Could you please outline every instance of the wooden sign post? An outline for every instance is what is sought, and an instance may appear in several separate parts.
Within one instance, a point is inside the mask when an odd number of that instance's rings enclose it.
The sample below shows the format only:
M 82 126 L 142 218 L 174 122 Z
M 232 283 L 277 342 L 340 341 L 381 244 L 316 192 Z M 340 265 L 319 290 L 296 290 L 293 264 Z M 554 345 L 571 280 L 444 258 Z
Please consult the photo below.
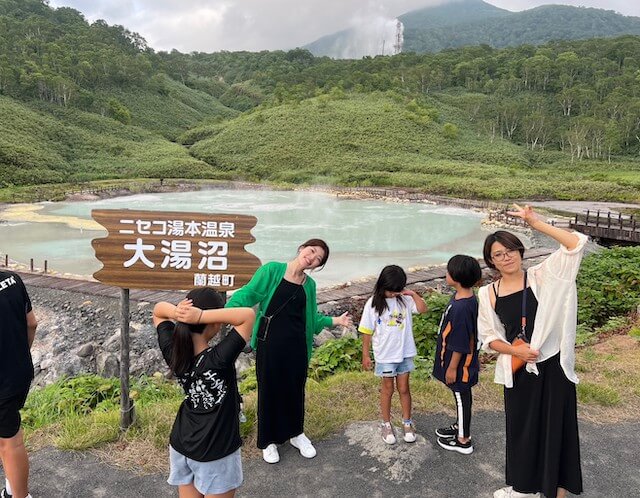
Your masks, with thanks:
M 221 292 L 239 288 L 248 282 L 260 264 L 260 260 L 245 250 L 245 246 L 255 241 L 250 231 L 257 223 L 256 217 L 236 214 L 215 214 L 128 210 L 92 210 L 92 217 L 108 230 L 107 238 L 93 239 L 92 244 L 96 255 L 104 267 L 93 275 L 96 279 L 106 284 L 121 287 L 121 348 L 120 369 L 121 391 L 121 429 L 126 429 L 133 421 L 133 404 L 129 397 L 129 288 L 173 290 L 185 290 L 201 286 L 210 286 Z

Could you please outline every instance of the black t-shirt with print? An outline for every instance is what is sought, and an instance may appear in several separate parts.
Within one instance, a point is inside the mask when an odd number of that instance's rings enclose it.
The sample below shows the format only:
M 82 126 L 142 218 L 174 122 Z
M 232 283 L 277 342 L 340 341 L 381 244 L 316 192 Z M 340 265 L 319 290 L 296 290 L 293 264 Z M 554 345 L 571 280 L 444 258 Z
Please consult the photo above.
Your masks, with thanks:
M 433 377 L 446 384 L 445 375 L 454 352 L 462 354 L 457 370 L 456 382 L 448 385 L 452 390 L 459 391 L 468 389 L 478 383 L 479 362 L 478 358 L 477 333 L 478 301 L 474 295 L 470 297 L 457 300 L 452 297 L 442 317 L 436 347 L 436 355 L 434 360 Z
M 177 378 L 185 392 L 186 396 L 178 411 L 170 436 L 171 446 L 181 454 L 193 460 L 206 462 L 220 459 L 236 451 L 241 445 L 239 422 L 239 398 L 235 366 L 235 362 L 246 343 L 234 328 L 220 343 L 213 347 L 208 348 L 195 357 L 190 372 Z M 157 325 L 158 341 L 165 361 L 170 364 L 174 323 L 170 321 L 165 321 Z
M 30 384 L 34 374 L 28 340 L 26 315 L 32 310 L 32 305 L 23 282 L 16 273 L 8 271 L 0 271 L 0 328 L 0 399 L 10 397 L 28 390 Z

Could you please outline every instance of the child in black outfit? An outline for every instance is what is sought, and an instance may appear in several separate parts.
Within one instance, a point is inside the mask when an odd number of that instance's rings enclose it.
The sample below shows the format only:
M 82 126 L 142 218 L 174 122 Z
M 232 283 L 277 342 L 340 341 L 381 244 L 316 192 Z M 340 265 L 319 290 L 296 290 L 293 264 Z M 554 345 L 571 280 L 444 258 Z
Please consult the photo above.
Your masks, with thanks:
M 255 315 L 251 308 L 239 308 L 225 309 L 223 297 L 212 288 L 193 289 L 177 307 L 164 301 L 155 305 L 153 315 L 153 322 L 157 329 L 158 341 L 163 355 L 186 395 L 179 409 L 170 436 L 170 474 L 168 482 L 178 487 L 180 498 L 232 497 L 243 480 L 240 449 L 239 400 L 236 378 L 235 361 L 251 336 Z M 215 346 L 210 348 L 208 343 L 220 330 L 222 322 L 235 327 Z
M 446 308 L 441 320 L 433 372 L 434 377 L 447 385 L 453 392 L 457 413 L 457 421 L 449 427 L 436 429 L 437 441 L 442 448 L 465 454 L 472 454 L 473 448 L 470 433 L 470 427 L 472 400 L 471 387 L 477 383 L 479 367 L 477 341 L 478 302 L 471 288 L 481 279 L 481 271 L 478 261 L 470 256 L 456 255 L 450 259 L 447 265 L 446 282 L 456 291 Z

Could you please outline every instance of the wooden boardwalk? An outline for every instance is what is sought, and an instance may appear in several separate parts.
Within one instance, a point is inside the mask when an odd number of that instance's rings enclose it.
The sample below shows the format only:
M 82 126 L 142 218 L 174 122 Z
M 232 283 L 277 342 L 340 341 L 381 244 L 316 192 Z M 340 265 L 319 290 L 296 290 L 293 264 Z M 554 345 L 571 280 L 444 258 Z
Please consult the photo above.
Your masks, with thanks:
M 94 280 L 86 280 L 66 278 L 40 273 L 33 273 L 21 270 L 17 272 L 24 281 L 25 285 L 35 287 L 61 290 L 78 293 L 89 296 L 99 296 L 112 298 L 116 299 L 120 299 L 120 288 L 106 285 Z M 177 291 L 166 291 L 133 289 L 129 292 L 131 301 L 141 301 L 152 302 L 167 301 L 176 303 L 184 297 L 185 293 Z
M 27 286 L 60 290 L 82 294 L 88 296 L 98 296 L 119 299 L 120 295 L 120 288 L 106 285 L 94 280 L 85 280 L 66 278 L 21 270 L 17 272 Z M 319 289 L 317 296 L 318 305 L 350 298 L 365 297 L 371 294 L 377 275 L 369 278 L 348 286 Z M 129 296 L 132 301 L 156 302 L 165 301 L 176 303 L 182 299 L 185 293 L 180 291 L 169 291 L 132 289 Z M 445 278 L 446 266 L 443 265 L 436 267 L 408 272 L 408 286 L 419 284 L 424 284 L 428 285 L 434 281 Z M 552 253 L 553 249 L 530 249 L 525 254 L 525 259 L 532 259 L 541 257 Z M 481 261 L 481 267 L 486 270 L 486 265 Z
M 628 216 L 617 213 L 605 212 L 597 211 L 595 212 L 587 210 L 585 214 L 576 214 L 574 219 L 570 221 L 570 228 L 574 229 L 601 241 L 603 244 L 612 243 L 632 244 L 635 245 L 640 244 L 640 226 L 633 215 Z

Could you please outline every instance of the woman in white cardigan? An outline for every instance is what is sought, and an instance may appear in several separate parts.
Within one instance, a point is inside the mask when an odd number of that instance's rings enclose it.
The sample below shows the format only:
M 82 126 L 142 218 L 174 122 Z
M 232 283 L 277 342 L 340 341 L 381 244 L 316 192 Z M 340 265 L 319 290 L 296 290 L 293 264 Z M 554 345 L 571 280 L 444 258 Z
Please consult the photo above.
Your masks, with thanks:
M 577 309 L 576 279 L 587 236 L 554 227 L 540 220 L 529 206 L 516 206 L 511 214 L 525 220 L 531 228 L 551 237 L 561 244 L 560 248 L 541 263 L 523 272 L 522 263 L 524 247 L 518 238 L 509 232 L 499 231 L 486 237 L 484 248 L 484 258 L 487 265 L 501 273 L 498 281 L 480 288 L 478 330 L 483 349 L 499 353 L 495 373 L 495 382 L 504 385 L 506 428 L 506 487 L 494 492 L 494 498 L 517 498 L 532 497 L 563 498 L 567 491 L 580 495 L 582 489 L 575 385 L 578 381 L 574 370 Z M 526 365 L 512 374 L 512 359 L 523 361 Z

